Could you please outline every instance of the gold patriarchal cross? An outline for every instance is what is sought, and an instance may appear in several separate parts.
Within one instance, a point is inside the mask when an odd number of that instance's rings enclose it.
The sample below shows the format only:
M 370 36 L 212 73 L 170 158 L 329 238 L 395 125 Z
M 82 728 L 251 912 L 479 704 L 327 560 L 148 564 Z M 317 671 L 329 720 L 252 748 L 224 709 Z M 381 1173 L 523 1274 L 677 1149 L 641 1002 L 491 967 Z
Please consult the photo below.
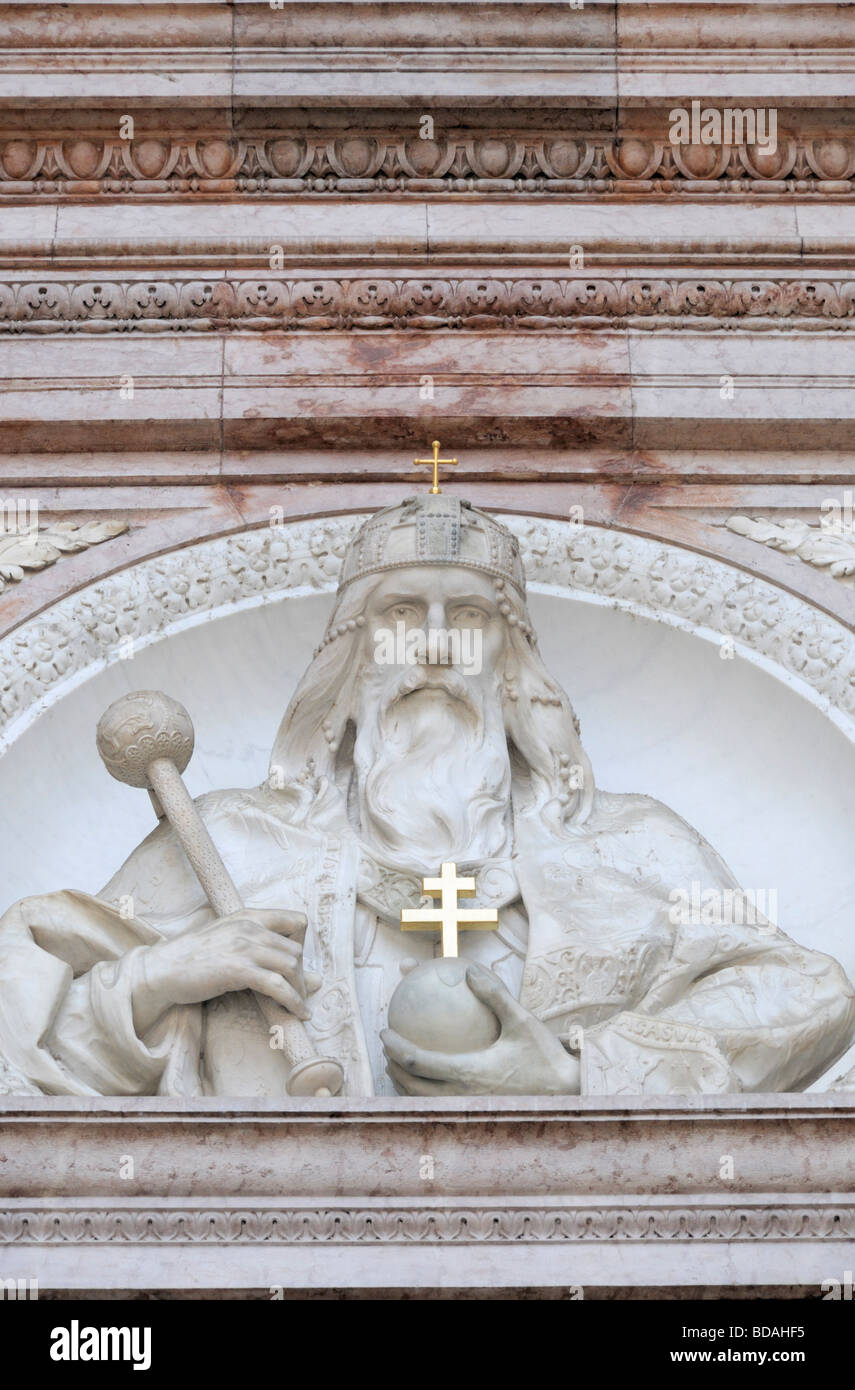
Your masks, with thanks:
M 457 904 L 457 896 L 475 896 L 475 880 L 471 877 L 457 877 L 456 863 L 443 863 L 440 877 L 423 877 L 423 891 L 430 896 L 440 896 L 441 902 L 439 908 L 405 909 L 401 910 L 401 927 L 404 931 L 422 930 L 439 927 L 441 931 L 442 957 L 458 957 L 458 929 L 490 929 L 498 926 L 498 913 L 496 909 L 460 909 Z
M 458 464 L 458 458 L 439 458 L 440 442 L 437 440 L 432 441 L 433 457 L 426 459 L 418 458 L 414 459 L 414 465 L 421 466 L 425 465 L 432 466 L 433 472 L 432 485 L 430 489 L 430 494 L 438 494 L 442 491 L 439 486 L 439 466 L 454 466 Z

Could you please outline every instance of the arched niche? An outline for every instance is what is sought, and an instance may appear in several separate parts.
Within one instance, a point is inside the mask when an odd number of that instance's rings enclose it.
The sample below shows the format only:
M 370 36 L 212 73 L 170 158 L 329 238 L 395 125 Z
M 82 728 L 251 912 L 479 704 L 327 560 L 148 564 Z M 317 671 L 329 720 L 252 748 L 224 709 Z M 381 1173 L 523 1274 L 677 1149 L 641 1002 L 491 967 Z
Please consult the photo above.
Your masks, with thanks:
M 642 791 L 664 800 L 708 837 L 747 888 L 777 890 L 779 924 L 799 940 L 835 954 L 855 977 L 855 937 L 849 925 L 855 894 L 855 638 L 837 621 L 770 583 L 693 552 L 624 533 L 517 515 L 503 518 L 518 534 L 529 578 L 530 604 L 544 657 L 573 700 L 599 785 L 614 791 Z M 95 892 L 154 822 L 147 796 L 110 780 L 96 753 L 93 730 L 103 709 L 122 692 L 162 687 L 186 704 L 197 729 L 197 747 L 186 778 L 194 794 L 216 787 L 254 785 L 265 777 L 270 747 L 284 708 L 325 627 L 344 550 L 362 517 L 349 515 L 258 529 L 184 548 L 123 571 L 64 599 L 0 643 L 3 729 L 0 908 L 29 893 L 70 886 Z

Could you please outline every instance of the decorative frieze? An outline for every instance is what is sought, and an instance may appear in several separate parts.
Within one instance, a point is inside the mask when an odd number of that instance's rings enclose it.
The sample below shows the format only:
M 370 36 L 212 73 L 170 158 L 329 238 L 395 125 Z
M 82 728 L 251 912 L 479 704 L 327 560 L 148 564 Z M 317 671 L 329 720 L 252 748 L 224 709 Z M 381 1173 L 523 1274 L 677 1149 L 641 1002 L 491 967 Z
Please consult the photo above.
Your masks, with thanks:
M 247 280 L 182 278 L 12 281 L 0 282 L 0 333 L 132 332 L 173 331 L 309 331 L 456 330 L 465 331 L 572 330 L 603 328 L 756 328 L 798 329 L 847 327 L 855 315 L 855 279 L 653 277 L 645 279 L 601 278 L 595 274 L 562 278 L 430 277 L 289 278 L 275 275 Z
M 21 1246 L 117 1244 L 249 1245 L 255 1246 L 454 1243 L 460 1245 L 490 1243 L 530 1244 L 611 1241 L 713 1241 L 786 1242 L 794 1240 L 849 1241 L 855 1238 L 855 1208 L 848 1202 L 830 1202 L 809 1198 L 797 1205 L 711 1203 L 660 1205 L 655 1202 L 524 1206 L 469 1203 L 459 1207 L 375 1205 L 262 1208 L 188 1206 L 178 1209 L 148 1203 L 65 1209 L 57 1202 L 45 1208 L 11 1206 L 0 1212 L 0 1244 Z
M 678 145 L 669 143 L 667 123 L 658 139 L 648 133 L 600 134 L 541 132 L 499 126 L 496 131 L 442 130 L 437 117 L 435 138 L 422 139 L 410 113 L 396 131 L 343 127 L 335 133 L 295 131 L 235 139 L 219 134 L 196 139 L 159 130 L 132 141 L 98 134 L 70 134 L 53 139 L 13 131 L 0 138 L 0 197 L 62 199 L 98 196 L 165 199 L 238 193 L 247 198 L 426 194 L 509 194 L 606 198 L 630 194 L 667 199 L 712 195 L 718 198 L 783 197 L 845 199 L 855 193 L 855 139 L 849 133 L 809 139 L 780 134 L 774 153 L 751 146 Z

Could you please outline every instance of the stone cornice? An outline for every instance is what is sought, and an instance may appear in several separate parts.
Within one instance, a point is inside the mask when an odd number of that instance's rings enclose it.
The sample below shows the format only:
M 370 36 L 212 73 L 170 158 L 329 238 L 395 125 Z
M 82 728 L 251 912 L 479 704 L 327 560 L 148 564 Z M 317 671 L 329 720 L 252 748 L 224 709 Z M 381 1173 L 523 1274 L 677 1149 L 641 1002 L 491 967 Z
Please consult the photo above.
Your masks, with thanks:
M 540 1283 L 595 1287 L 685 1281 L 682 1262 L 691 1246 L 693 1283 L 818 1285 L 850 1268 L 853 1251 L 853 1097 L 836 1094 L 617 1099 L 612 1108 L 592 1098 L 562 1100 L 468 1098 L 465 1109 L 457 1102 L 194 1101 L 170 1104 L 155 1098 L 0 1100 L 5 1159 L 0 1172 L 0 1277 L 38 1277 L 40 1287 L 204 1288 L 228 1280 L 230 1287 L 317 1287 L 404 1282 L 410 1287 L 527 1282 L 534 1267 Z M 138 1156 L 132 1177 L 119 1160 L 127 1154 Z M 732 1157 L 731 1177 L 721 1176 L 723 1155 Z
M 66 50 L 76 48 L 161 47 L 167 34 L 172 47 L 343 48 L 566 48 L 676 49 L 689 51 L 826 49 L 833 55 L 851 36 L 849 3 L 836 0 L 704 0 L 586 0 L 577 10 L 565 0 L 499 0 L 486 11 L 479 0 L 439 0 L 427 11 L 420 0 L 280 0 L 275 9 L 265 0 L 108 0 L 95 8 L 86 0 L 6 0 L 0 7 L 0 49 Z M 785 24 L 788 44 L 780 43 Z
M 662 1208 L 685 1202 L 714 1209 L 740 1196 L 754 1207 L 776 1190 L 782 1206 L 823 1199 L 836 1210 L 855 1184 L 855 1093 L 831 1092 L 673 1097 L 472 1097 L 462 1098 L 270 1099 L 123 1097 L 31 1097 L 0 1095 L 5 1161 L 0 1172 L 0 1202 L 33 1209 L 55 1200 L 73 1182 L 77 1204 L 86 1207 L 99 1195 L 118 1208 L 152 1196 L 165 1181 L 169 1183 L 168 1207 L 213 1205 L 225 1193 L 244 1209 L 261 1201 L 269 1209 L 343 1203 L 360 1193 L 362 1206 L 429 1206 L 453 1193 L 462 1209 L 473 1198 L 494 1202 L 500 1194 L 523 1206 L 627 1206 L 641 1189 Z M 130 1184 L 112 1160 L 115 1142 L 136 1133 L 163 1137 L 148 1153 L 144 1172 Z M 240 1145 L 245 1165 L 239 1195 L 231 1185 L 227 1156 L 232 1143 Z M 425 1183 L 417 1164 L 428 1135 L 435 1160 L 435 1179 Z M 313 1164 L 291 1164 L 288 1152 L 317 1144 Z M 356 1144 L 363 1150 L 363 1165 L 341 1164 L 341 1149 Z M 30 1167 L 23 1160 L 33 1141 L 44 1147 L 44 1165 Z M 720 1154 L 735 1154 L 736 1181 L 720 1175 Z M 549 1164 L 520 1161 L 542 1145 L 550 1145 Z M 383 1176 L 371 1198 L 365 1196 L 366 1181 L 376 1169 Z M 383 1156 L 391 1139 L 403 1161 L 390 1165 Z M 484 1159 L 473 1165 L 465 1138 Z M 251 1128 L 255 1143 L 243 1146 L 241 1138 Z M 655 1165 L 643 1140 L 658 1150 Z M 288 1172 L 288 1193 L 282 1191 L 282 1172 Z M 607 1145 L 614 1162 L 601 1161 Z
M 0 107 L 27 103 L 38 110 L 63 105 L 123 111 L 136 103 L 157 106 L 254 109 L 285 100 L 309 107 L 431 106 L 439 109 L 460 104 L 488 107 L 497 100 L 555 108 L 574 103 L 600 109 L 631 101 L 644 106 L 699 98 L 706 102 L 828 106 L 855 95 L 855 47 L 789 50 L 771 47 L 758 53 L 728 47 L 699 54 L 695 49 L 650 48 L 634 53 L 604 49 L 522 47 L 505 48 L 354 48 L 333 53 L 324 48 L 146 48 L 113 52 L 84 48 L 45 53 L 31 50 L 0 50 Z
M 517 0 L 484 7 L 469 0 L 442 0 L 428 9 L 418 2 L 317 4 L 285 0 L 279 10 L 260 2 L 86 5 L 47 2 L 8 4 L 0 8 L 0 101 L 25 97 L 41 105 L 98 100 L 104 105 L 136 99 L 194 104 L 265 104 L 287 92 L 302 104 L 433 100 L 441 104 L 527 97 L 545 104 L 566 102 L 570 96 L 609 108 L 621 100 L 650 100 L 651 96 L 764 97 L 786 102 L 809 94 L 820 103 L 851 91 L 855 59 L 848 4 L 641 3 L 636 0 L 588 0 L 579 10 L 564 1 Z M 56 22 L 43 23 L 55 11 Z
M 176 334 L 163 318 L 156 291 L 150 298 L 151 320 L 107 320 L 96 305 L 113 294 L 111 277 L 103 279 L 93 308 L 72 316 L 70 334 L 60 318 L 14 324 L 2 337 L 4 374 L 0 379 L 0 449 L 6 454 L 140 449 L 195 450 L 365 450 L 367 441 L 410 456 L 435 434 L 438 417 L 457 451 L 504 446 L 525 459 L 532 449 L 700 450 L 711 446 L 738 451 L 844 450 L 851 456 L 855 425 L 852 363 L 844 345 L 853 319 L 685 317 L 677 331 L 652 308 L 640 328 L 615 319 L 588 333 L 584 313 L 568 332 L 541 316 L 503 326 L 474 284 L 472 313 L 480 302 L 482 323 L 460 328 L 378 327 L 377 293 L 370 293 L 351 332 L 319 321 L 317 331 L 268 324 L 264 307 L 226 332 L 197 319 Z M 312 300 L 317 281 L 306 280 Z

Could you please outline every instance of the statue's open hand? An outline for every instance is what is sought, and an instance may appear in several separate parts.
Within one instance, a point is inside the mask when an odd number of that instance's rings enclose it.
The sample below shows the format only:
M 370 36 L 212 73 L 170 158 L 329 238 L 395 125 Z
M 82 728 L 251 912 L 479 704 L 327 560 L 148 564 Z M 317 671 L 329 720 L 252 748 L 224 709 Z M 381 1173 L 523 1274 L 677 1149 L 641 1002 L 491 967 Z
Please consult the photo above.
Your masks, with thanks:
M 450 1054 L 422 1049 L 407 1041 L 393 1030 L 386 1029 L 381 1036 L 389 1060 L 387 1070 L 398 1088 L 406 1094 L 420 1096 L 473 1094 L 558 1095 L 579 1093 L 580 1069 L 578 1060 L 568 1054 L 556 1036 L 529 1011 L 520 1004 L 491 972 L 475 964 L 467 969 L 467 983 L 474 993 L 497 1015 L 501 1028 L 499 1039 L 486 1049 L 463 1054 Z
M 133 992 L 134 1026 L 142 1033 L 171 1005 L 199 1003 L 232 991 L 252 989 L 278 1003 L 303 1020 L 310 1016 L 303 1001 L 308 987 L 302 971 L 302 944 L 307 924 L 304 914 L 287 910 L 246 908 L 144 949 L 144 979 Z

